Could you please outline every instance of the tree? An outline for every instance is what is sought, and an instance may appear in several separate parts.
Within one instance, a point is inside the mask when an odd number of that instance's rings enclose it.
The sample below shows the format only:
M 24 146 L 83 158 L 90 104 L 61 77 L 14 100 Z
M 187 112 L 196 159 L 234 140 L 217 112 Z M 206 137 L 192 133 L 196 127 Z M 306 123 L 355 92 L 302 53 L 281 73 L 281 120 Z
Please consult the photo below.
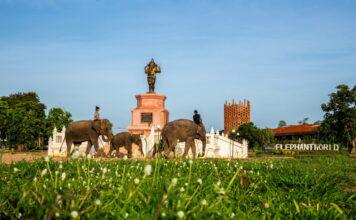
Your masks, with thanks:
M 6 133 L 7 144 L 12 148 L 20 148 L 24 150 L 33 148 L 35 147 L 35 143 L 39 138 L 44 136 L 45 122 L 45 105 L 41 103 L 37 103 L 29 101 L 22 103 L 16 104 L 15 107 L 10 109 L 9 114 L 10 119 Z
M 298 122 L 299 125 L 305 125 L 309 123 L 307 121 L 310 119 L 308 118 L 304 118 L 303 120 Z
M 0 101 L 0 134 L 1 144 L 0 146 L 3 146 L 6 138 L 6 131 L 8 127 L 9 115 L 9 107 L 6 101 Z
M 72 117 L 71 113 L 67 112 L 60 108 L 51 108 L 46 119 L 46 135 L 47 137 L 51 137 L 53 134 L 53 129 L 56 128 L 59 132 L 63 129 L 62 128 L 67 126 L 73 121 L 71 117 Z
M 1 138 L 3 142 L 6 138 L 6 143 L 9 147 L 14 148 L 18 148 L 19 146 L 23 149 L 31 148 L 35 147 L 35 142 L 45 135 L 44 133 L 45 125 L 45 112 L 46 106 L 40 102 L 38 95 L 34 92 L 29 92 L 27 93 L 22 93 L 12 94 L 8 96 L 4 96 L 0 98 L 0 128 Z
M 264 148 L 264 147 L 269 145 L 274 144 L 275 140 L 274 136 L 275 136 L 271 129 L 265 128 L 267 129 L 258 129 L 257 127 L 256 140 L 260 146 L 258 147 Z
M 282 121 L 279 121 L 278 126 L 278 128 L 285 127 L 287 126 L 287 124 L 284 120 L 280 120 Z
M 321 138 L 327 140 L 331 140 L 336 141 L 343 144 L 347 148 L 349 152 L 356 152 L 356 148 L 355 144 L 356 140 L 356 85 L 351 90 L 347 85 L 341 84 L 336 87 L 337 91 L 328 95 L 330 98 L 328 103 L 321 105 L 322 110 L 325 112 L 324 119 L 319 129 L 319 133 Z
M 258 148 L 259 146 L 257 140 L 256 141 L 257 135 L 257 129 L 258 129 L 252 122 L 250 123 L 246 123 L 241 125 L 237 130 L 237 132 L 230 132 L 229 137 L 230 138 L 234 140 L 237 140 L 238 138 L 242 138 L 247 140 L 249 144 L 249 148 Z

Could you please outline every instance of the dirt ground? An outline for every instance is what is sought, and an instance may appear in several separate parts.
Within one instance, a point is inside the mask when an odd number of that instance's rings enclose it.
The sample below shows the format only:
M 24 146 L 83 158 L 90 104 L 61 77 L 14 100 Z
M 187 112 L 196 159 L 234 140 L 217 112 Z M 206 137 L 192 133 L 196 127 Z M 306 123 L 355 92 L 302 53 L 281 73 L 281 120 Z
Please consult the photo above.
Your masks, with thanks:
M 39 151 L 37 152 L 31 152 L 17 153 L 19 152 L 13 153 L 1 153 L 0 155 L 1 163 L 4 164 L 11 164 L 12 162 L 16 162 L 24 160 L 27 161 L 32 161 L 47 156 L 47 151 Z

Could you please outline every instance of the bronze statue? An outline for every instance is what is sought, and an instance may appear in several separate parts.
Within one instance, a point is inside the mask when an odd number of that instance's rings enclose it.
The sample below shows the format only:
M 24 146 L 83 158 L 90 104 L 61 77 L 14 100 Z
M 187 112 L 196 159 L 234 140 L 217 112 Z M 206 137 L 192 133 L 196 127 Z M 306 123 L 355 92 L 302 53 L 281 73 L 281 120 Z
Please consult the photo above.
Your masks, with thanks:
M 154 62 L 153 57 L 150 62 L 146 65 L 144 69 L 146 74 L 147 74 L 147 79 L 149 87 L 149 93 L 154 93 L 155 88 L 156 74 L 161 72 L 160 66 L 159 66 Z

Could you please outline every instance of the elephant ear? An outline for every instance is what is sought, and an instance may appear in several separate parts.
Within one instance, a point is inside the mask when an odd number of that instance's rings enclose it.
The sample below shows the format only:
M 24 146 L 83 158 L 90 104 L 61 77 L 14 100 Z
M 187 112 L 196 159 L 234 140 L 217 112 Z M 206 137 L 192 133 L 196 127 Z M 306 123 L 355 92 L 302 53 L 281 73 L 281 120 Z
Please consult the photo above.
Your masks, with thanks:
M 101 120 L 97 120 L 93 121 L 93 126 L 92 126 L 94 130 L 98 133 L 100 133 L 100 130 L 102 125 Z

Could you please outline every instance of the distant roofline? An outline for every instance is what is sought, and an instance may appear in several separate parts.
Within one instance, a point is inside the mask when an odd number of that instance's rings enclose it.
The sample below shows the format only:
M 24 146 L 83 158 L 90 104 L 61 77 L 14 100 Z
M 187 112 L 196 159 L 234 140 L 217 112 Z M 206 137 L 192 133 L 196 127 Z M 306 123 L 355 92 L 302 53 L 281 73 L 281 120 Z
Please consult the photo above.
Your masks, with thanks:
M 314 123 L 316 124 L 297 125 L 295 125 L 283 127 L 272 129 L 272 131 L 275 135 L 276 136 L 282 136 L 295 135 L 312 134 L 316 132 L 317 132 L 318 128 L 321 125 L 318 123 Z

